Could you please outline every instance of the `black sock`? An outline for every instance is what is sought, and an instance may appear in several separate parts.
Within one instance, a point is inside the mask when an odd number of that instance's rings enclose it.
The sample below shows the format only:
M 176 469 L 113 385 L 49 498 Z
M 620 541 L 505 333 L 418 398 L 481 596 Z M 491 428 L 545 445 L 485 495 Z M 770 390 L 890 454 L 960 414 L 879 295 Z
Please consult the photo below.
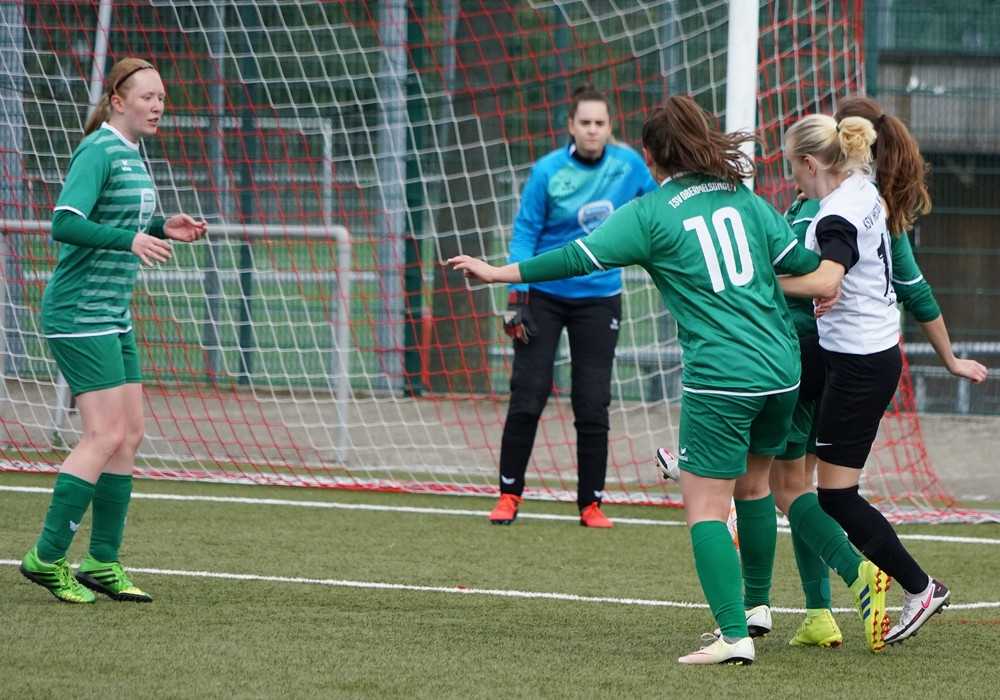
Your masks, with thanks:
M 600 433 L 577 433 L 578 490 L 578 505 L 581 510 L 592 503 L 602 501 L 605 484 L 608 456 L 608 436 L 606 432 Z
M 513 494 L 519 496 L 523 493 L 525 485 L 525 476 L 533 448 L 538 422 L 537 420 L 520 420 L 509 416 L 504 428 L 501 440 L 501 451 L 499 464 L 501 493 Z
M 818 489 L 818 499 L 822 508 L 841 525 L 853 545 L 867 558 L 897 581 L 907 592 L 917 593 L 925 589 L 929 578 L 901 543 L 891 525 L 882 514 L 860 495 L 858 486 L 840 489 Z

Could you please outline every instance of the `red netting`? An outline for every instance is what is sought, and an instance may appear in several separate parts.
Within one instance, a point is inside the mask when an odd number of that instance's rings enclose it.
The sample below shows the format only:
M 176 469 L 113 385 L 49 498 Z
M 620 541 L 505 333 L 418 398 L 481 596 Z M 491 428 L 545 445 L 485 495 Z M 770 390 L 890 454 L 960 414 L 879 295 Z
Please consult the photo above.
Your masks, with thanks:
M 616 138 L 637 147 L 643 115 L 667 95 L 688 91 L 714 114 L 724 114 L 728 3 L 724 0 L 664 0 L 638 4 L 492 0 L 294 3 L 239 2 L 22 2 L 3 5 L 5 82 L 0 113 L 0 210 L 7 233 L 3 253 L 3 468 L 52 470 L 79 435 L 79 422 L 37 324 L 41 293 L 58 254 L 45 228 L 103 75 L 114 61 L 132 54 L 153 60 L 167 85 L 168 107 L 158 135 L 143 144 L 165 213 L 185 211 L 212 222 L 206 242 L 176 248 L 173 262 L 141 273 L 134 304 L 135 329 L 141 346 L 148 421 L 138 467 L 144 476 L 451 493 L 494 493 L 511 358 L 497 318 L 505 292 L 475 287 L 440 264 L 458 251 L 503 261 L 520 190 L 534 160 L 565 142 L 568 97 L 580 83 L 591 82 L 611 97 Z M 837 96 L 863 88 L 861 2 L 764 4 L 761 14 L 758 114 L 764 141 L 756 186 L 780 209 L 792 195 L 780 157 L 780 137 L 790 120 L 805 112 L 831 109 Z M 651 460 L 656 447 L 675 445 L 681 362 L 675 324 L 643 273 L 628 271 L 613 397 L 609 502 L 677 503 L 676 491 L 662 484 Z M 963 512 L 938 484 L 923 452 L 915 414 L 903 407 L 887 418 L 870 488 L 888 509 L 915 507 L 923 518 Z M 568 361 L 563 352 L 533 455 L 528 496 L 574 499 L 576 476 Z M 913 396 L 906 377 L 899 396 Z

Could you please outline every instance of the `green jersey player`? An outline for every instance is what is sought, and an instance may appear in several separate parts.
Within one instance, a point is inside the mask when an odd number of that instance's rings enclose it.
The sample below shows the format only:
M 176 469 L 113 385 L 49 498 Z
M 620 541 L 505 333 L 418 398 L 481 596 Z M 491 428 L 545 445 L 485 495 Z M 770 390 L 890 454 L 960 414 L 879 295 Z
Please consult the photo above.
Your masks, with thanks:
M 774 270 L 803 275 L 817 269 L 818 258 L 799 245 L 783 217 L 741 183 L 752 171 L 752 162 L 739 147 L 752 136 L 744 133 L 722 134 L 709 129 L 705 114 L 691 97 L 672 97 L 648 117 L 643 128 L 643 157 L 661 188 L 620 208 L 590 235 L 553 251 L 499 269 L 465 255 L 447 261 L 467 276 L 489 283 L 533 282 L 586 274 L 598 270 L 637 265 L 646 269 L 678 323 L 678 337 L 684 352 L 683 396 L 678 460 L 685 474 L 681 484 L 698 576 L 721 633 L 718 641 L 678 660 L 683 664 L 750 663 L 756 658 L 743 608 L 741 567 L 726 524 L 736 479 L 752 464 L 768 464 L 782 451 L 799 382 L 798 344 Z M 806 274 L 803 287 L 814 277 Z
M 129 312 L 134 281 L 140 264 L 151 266 L 171 258 L 171 240 L 195 241 L 206 233 L 207 224 L 182 213 L 167 219 L 155 217 L 156 197 L 152 181 L 138 152 L 141 137 L 155 134 L 164 108 L 164 88 L 160 76 L 149 62 L 129 57 L 115 64 L 106 79 L 104 95 L 85 127 L 85 137 L 70 159 L 69 171 L 53 215 L 52 235 L 61 245 L 58 263 L 43 295 L 41 321 L 51 351 L 78 404 L 84 434 L 60 467 L 40 538 L 21 563 L 21 573 L 67 603 L 93 603 L 93 590 L 119 601 L 149 602 L 152 597 L 132 584 L 118 559 L 131 491 L 135 455 L 144 433 L 140 365 Z M 87 555 L 74 576 L 65 557 L 84 514 L 92 505 L 92 531 Z

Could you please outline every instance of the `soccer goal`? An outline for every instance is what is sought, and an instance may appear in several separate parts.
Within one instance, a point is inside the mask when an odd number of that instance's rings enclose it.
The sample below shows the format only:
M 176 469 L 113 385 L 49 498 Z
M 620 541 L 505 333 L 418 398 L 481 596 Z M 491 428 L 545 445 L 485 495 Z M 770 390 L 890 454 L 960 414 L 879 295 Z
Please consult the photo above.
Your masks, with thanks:
M 167 84 L 167 117 L 143 147 L 166 214 L 184 210 L 211 221 L 207 241 L 179 248 L 171 263 L 140 273 L 133 314 L 143 362 L 148 427 L 137 470 L 149 477 L 493 495 L 508 392 L 510 352 L 498 318 L 506 293 L 471 285 L 441 264 L 458 251 L 503 261 L 521 187 L 535 159 L 565 142 L 568 95 L 587 81 L 611 95 L 616 138 L 636 146 L 644 114 L 670 94 L 690 93 L 727 128 L 758 128 L 762 137 L 755 188 L 781 210 L 793 197 L 780 154 L 781 132 L 796 116 L 835 108 L 838 97 L 863 90 L 862 3 L 665 0 L 625 3 L 560 0 L 462 0 L 147 2 L 23 2 L 1 4 L 0 51 L 6 73 L 0 113 L 2 285 L 0 289 L 0 405 L 3 469 L 52 471 L 79 436 L 79 420 L 39 330 L 40 297 L 58 252 L 46 228 L 72 153 L 110 64 L 130 54 L 153 60 Z M 678 503 L 677 490 L 661 482 L 652 461 L 657 446 L 675 446 L 682 360 L 673 321 L 642 272 L 627 271 L 623 323 L 613 386 L 612 431 L 607 502 Z M 906 377 L 872 460 L 870 494 L 896 518 L 971 518 L 937 481 L 923 447 Z M 562 353 L 529 472 L 528 497 L 574 500 L 577 480 L 567 357 Z

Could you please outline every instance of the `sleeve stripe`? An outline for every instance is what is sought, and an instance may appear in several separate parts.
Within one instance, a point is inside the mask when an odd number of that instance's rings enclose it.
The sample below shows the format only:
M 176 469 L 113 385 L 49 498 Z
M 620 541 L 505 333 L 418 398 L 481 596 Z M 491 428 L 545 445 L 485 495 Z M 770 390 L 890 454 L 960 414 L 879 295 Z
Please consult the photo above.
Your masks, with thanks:
M 913 285 L 920 283 L 924 278 L 922 274 L 916 278 L 912 280 L 903 280 L 893 277 L 892 282 L 893 284 L 906 285 L 906 286 Z
M 798 240 L 793 240 L 786 248 L 782 250 L 780 254 L 771 262 L 773 268 L 778 265 L 784 257 L 786 257 L 793 248 L 798 245 Z
M 578 239 L 574 242 L 578 244 L 590 260 L 591 260 L 598 270 L 603 271 L 607 271 L 606 269 L 586 246 L 582 241 L 582 239 Z
M 54 207 L 54 212 L 62 211 L 66 211 L 74 213 L 83 218 L 87 218 L 85 214 L 81 211 L 73 207 L 66 205 Z

